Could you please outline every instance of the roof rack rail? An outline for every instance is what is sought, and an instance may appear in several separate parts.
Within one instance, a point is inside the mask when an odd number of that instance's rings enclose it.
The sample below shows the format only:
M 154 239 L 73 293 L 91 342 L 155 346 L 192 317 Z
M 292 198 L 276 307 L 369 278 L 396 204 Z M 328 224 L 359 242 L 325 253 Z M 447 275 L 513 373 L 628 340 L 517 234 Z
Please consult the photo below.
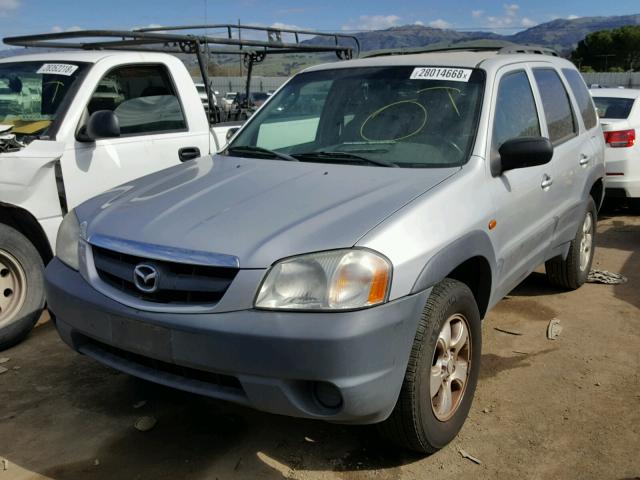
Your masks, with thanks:
M 498 54 L 516 54 L 520 53 L 537 54 L 541 54 L 555 56 L 560 56 L 557 52 L 549 48 L 532 45 L 525 45 L 498 43 L 493 44 L 485 42 L 474 44 L 471 42 L 466 42 L 462 44 L 438 45 L 422 47 L 381 50 L 371 52 L 362 56 L 365 58 L 396 55 L 404 55 L 426 53 L 435 53 L 451 51 L 490 52 L 495 52 Z
M 84 30 L 9 37 L 4 38 L 3 42 L 8 45 L 35 48 L 98 50 L 153 51 L 168 53 L 195 54 L 206 90 L 210 112 L 214 112 L 212 92 L 203 56 L 214 53 L 221 54 L 241 54 L 247 70 L 246 95 L 248 100 L 253 64 L 262 62 L 268 54 L 309 53 L 334 52 L 339 59 L 345 60 L 360 56 L 360 41 L 353 35 L 283 28 L 262 27 L 237 24 L 200 24 L 202 25 L 168 26 L 130 30 Z M 330 40 L 327 44 L 301 41 L 301 35 Z M 210 30 L 223 31 L 223 35 L 215 36 L 209 35 Z M 293 37 L 293 41 L 283 41 L 283 33 Z M 195 34 L 199 30 L 204 30 L 204 34 Z M 260 34 L 264 34 L 263 38 L 256 38 Z M 344 45 L 345 41 L 352 46 Z
M 560 56 L 558 52 L 550 48 L 533 45 L 514 45 L 504 47 L 498 51 L 498 54 L 536 54 L 554 56 Z

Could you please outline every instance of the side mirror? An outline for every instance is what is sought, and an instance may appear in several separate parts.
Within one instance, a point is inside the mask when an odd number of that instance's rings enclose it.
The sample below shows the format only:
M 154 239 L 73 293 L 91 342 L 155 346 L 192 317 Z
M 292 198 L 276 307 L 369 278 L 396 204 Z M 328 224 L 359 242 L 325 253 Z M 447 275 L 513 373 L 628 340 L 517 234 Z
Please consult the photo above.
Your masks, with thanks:
M 499 151 L 499 163 L 500 173 L 510 170 L 529 167 L 546 164 L 550 161 L 553 155 L 553 146 L 548 138 L 540 137 L 519 137 L 507 141 L 500 146 Z
M 241 127 L 232 127 L 228 129 L 226 135 L 226 140 L 229 141 L 235 134 L 240 128 Z
M 90 116 L 82 136 L 84 141 L 93 141 L 105 138 L 116 138 L 120 136 L 120 131 L 119 120 L 113 111 L 107 110 L 100 110 L 95 112 Z

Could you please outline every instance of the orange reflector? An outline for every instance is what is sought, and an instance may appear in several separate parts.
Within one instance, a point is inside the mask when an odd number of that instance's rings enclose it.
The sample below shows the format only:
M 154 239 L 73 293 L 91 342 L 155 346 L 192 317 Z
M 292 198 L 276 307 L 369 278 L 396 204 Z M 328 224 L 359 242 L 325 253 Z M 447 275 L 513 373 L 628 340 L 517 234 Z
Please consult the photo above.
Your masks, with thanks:
M 386 296 L 387 289 L 388 285 L 388 271 L 385 269 L 379 269 L 375 274 L 373 279 L 371 283 L 371 288 L 369 294 L 368 300 L 368 304 L 375 304 L 383 302 Z
M 492 230 L 497 226 L 497 221 L 494 219 L 493 219 L 489 222 L 488 227 L 491 231 Z

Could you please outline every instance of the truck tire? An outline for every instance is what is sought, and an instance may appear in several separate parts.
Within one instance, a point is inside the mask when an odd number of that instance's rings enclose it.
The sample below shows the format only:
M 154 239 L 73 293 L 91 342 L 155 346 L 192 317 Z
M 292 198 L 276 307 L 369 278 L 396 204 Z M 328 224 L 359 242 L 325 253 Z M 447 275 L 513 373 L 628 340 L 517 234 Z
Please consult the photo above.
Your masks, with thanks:
M 399 398 L 389 418 L 378 425 L 380 433 L 389 440 L 400 447 L 422 453 L 431 454 L 448 444 L 458 433 L 467 417 L 473 398 L 478 378 L 481 354 L 481 319 L 474 296 L 467 286 L 459 281 L 447 278 L 434 287 L 420 318 Z
M 27 238 L 15 229 L 0 223 L 0 350 L 6 349 L 20 342 L 30 332 L 40 316 L 45 304 L 44 283 L 44 264 L 37 250 Z
M 549 260 L 545 263 L 545 268 L 548 280 L 553 285 L 560 288 L 568 290 L 575 290 L 584 284 L 591 268 L 595 247 L 596 226 L 597 218 L 597 211 L 595 203 L 593 199 L 589 196 L 589 201 L 581 222 L 575 237 L 571 242 L 567 258 L 564 260 L 560 257 Z

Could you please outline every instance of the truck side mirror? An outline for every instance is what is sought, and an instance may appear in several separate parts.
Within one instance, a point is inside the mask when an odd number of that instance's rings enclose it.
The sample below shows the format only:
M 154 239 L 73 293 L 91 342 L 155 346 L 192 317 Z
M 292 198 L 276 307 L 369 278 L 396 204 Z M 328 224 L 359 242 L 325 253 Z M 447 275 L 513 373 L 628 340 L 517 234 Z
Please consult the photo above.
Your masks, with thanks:
M 228 129 L 226 135 L 226 140 L 229 141 L 235 134 L 240 128 L 241 127 L 232 127 Z
M 95 112 L 90 116 L 81 138 L 85 141 L 93 141 L 106 138 L 116 138 L 120 136 L 120 131 L 119 120 L 113 111 L 109 110 L 100 110 Z
M 500 173 L 510 170 L 546 164 L 550 161 L 553 155 L 553 146 L 548 138 L 541 137 L 519 137 L 507 141 L 502 144 L 499 149 L 500 163 Z

